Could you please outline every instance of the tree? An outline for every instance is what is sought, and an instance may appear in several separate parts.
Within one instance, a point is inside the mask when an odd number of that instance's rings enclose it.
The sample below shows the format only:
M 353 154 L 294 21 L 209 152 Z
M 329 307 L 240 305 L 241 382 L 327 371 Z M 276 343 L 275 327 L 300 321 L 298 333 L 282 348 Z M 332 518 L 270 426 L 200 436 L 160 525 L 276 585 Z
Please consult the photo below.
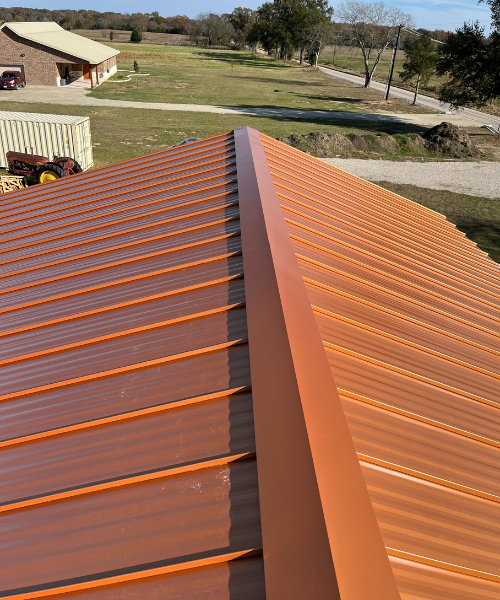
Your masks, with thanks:
M 142 35 L 138 28 L 134 28 L 132 31 L 131 35 L 130 40 L 132 43 L 140 43 L 142 40 Z
M 328 0 L 298 0 L 294 8 L 293 31 L 294 45 L 299 51 L 299 63 L 303 65 L 303 58 L 305 50 L 309 49 L 310 56 L 317 57 L 311 61 L 317 64 L 317 59 L 324 44 L 331 34 L 331 26 L 333 14 L 333 8 L 329 6 Z
M 489 5 L 491 10 L 491 19 L 493 28 L 496 32 L 500 32 L 500 0 L 479 0 L 479 4 L 483 2 Z
M 455 107 L 468 106 L 479 108 L 500 96 L 500 16 L 500 0 L 479 0 L 484 1 L 490 6 L 493 31 L 488 39 L 484 37 L 484 28 L 477 23 L 464 23 L 463 27 L 448 36 L 443 44 L 438 49 L 439 58 L 436 71 L 438 75 L 448 75 L 449 81 L 441 86 L 439 92 L 439 99 Z
M 213 13 L 200 13 L 197 18 L 195 24 L 191 30 L 191 38 L 197 41 L 201 37 L 206 39 L 208 46 L 219 45 L 225 45 L 229 43 L 231 39 L 229 22 L 220 15 Z
M 386 6 L 383 2 L 365 3 L 355 0 L 347 0 L 340 5 L 335 16 L 343 23 L 347 34 L 351 42 L 359 46 L 363 57 L 365 73 L 365 88 L 370 85 L 372 78 L 385 50 L 392 44 L 399 26 L 413 27 L 413 20 L 411 15 L 396 8 Z
M 256 13 L 255 22 L 247 37 L 249 43 L 255 45 L 258 41 L 268 53 L 274 52 L 276 58 L 286 59 L 292 57 L 295 49 L 299 51 L 300 64 L 302 64 L 305 51 L 313 44 L 316 49 L 314 53 L 318 55 L 326 39 L 324 35 L 331 23 L 333 10 L 328 4 L 328 0 L 274 0 L 274 2 L 267 2 L 258 8 Z
M 320 53 L 324 46 L 332 40 L 334 34 L 333 25 L 330 21 L 324 21 L 318 23 L 310 29 L 309 42 L 308 46 L 310 57 L 310 64 L 317 68 Z
M 406 41 L 404 50 L 406 59 L 403 65 L 403 70 L 399 75 L 403 82 L 411 82 L 416 76 L 417 78 L 413 103 L 415 106 L 418 95 L 420 85 L 427 85 L 432 75 L 435 74 L 438 57 L 434 44 L 430 36 L 430 32 L 423 30 L 419 30 L 420 34 L 416 39 Z
M 456 107 L 467 106 L 480 108 L 500 95 L 500 36 L 500 32 L 494 31 L 488 40 L 484 35 L 484 28 L 477 23 L 467 23 L 450 36 L 438 49 L 439 58 L 436 71 L 439 76 L 448 75 L 449 80 L 440 87 L 439 94 L 439 99 Z
M 279 15 L 274 2 L 266 2 L 258 8 L 256 12 L 256 20 L 254 24 L 251 28 L 247 37 L 249 43 L 255 47 L 259 41 L 264 49 L 269 54 L 274 51 L 276 59 L 280 53 L 280 46 L 284 45 L 285 29 L 284 23 L 280 22 Z
M 111 41 L 113 41 L 114 35 L 113 30 L 110 30 L 109 35 L 110 42 Z
M 234 40 L 235 44 L 241 47 L 247 40 L 248 34 L 255 22 L 256 18 L 255 11 L 251 9 L 238 7 L 230 13 L 222 16 L 232 25 L 234 32 Z

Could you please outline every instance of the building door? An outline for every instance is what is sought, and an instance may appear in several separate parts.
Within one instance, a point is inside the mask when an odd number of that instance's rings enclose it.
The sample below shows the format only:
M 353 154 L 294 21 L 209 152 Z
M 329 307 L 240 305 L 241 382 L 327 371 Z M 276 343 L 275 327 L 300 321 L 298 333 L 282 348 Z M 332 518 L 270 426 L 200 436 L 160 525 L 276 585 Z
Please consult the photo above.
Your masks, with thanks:
M 83 64 L 83 77 L 86 79 L 90 79 L 90 73 L 91 69 L 90 65 L 86 64 Z

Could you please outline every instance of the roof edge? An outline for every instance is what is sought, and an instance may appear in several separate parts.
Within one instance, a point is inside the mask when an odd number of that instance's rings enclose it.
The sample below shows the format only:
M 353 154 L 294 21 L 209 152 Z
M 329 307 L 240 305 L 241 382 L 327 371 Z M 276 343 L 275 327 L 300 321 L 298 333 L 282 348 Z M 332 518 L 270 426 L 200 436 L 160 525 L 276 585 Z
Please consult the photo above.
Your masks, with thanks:
M 74 35 L 80 38 L 97 46 L 111 50 L 111 52 L 104 54 L 105 58 L 101 58 L 99 62 L 95 62 L 94 58 L 90 58 L 79 53 L 75 53 L 67 49 L 61 48 L 33 38 L 33 34 L 20 32 L 11 26 L 13 22 L 5 22 L 0 27 L 0 31 L 6 27 L 8 29 L 15 35 L 29 42 L 45 46 L 55 52 L 73 57 L 93 65 L 99 64 L 120 54 L 120 51 L 85 37 L 74 33 L 72 31 L 66 30 L 55 23 L 60 31 Z
M 259 490 L 261 511 L 266 592 L 267 600 L 300 600 L 314 596 L 315 600 L 338 598 L 344 600 L 401 600 L 399 595 L 340 400 L 284 219 L 258 131 L 246 127 L 234 131 L 235 138 L 251 371 L 253 395 Z

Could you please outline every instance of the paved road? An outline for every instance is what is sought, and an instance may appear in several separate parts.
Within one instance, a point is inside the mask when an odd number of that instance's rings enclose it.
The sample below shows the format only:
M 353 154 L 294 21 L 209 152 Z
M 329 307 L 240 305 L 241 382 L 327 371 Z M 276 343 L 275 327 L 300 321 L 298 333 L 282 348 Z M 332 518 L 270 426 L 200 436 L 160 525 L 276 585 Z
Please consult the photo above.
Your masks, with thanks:
M 466 108 L 462 109 L 457 113 L 456 111 L 451 112 L 450 107 L 442 104 L 434 98 L 423 95 L 419 95 L 416 103 L 427 108 L 446 114 L 446 121 L 455 122 L 452 118 L 458 116 L 482 125 L 490 125 L 497 129 L 500 127 L 500 117 L 496 117 L 482 112 Z M 318 67 L 322 72 L 328 75 L 347 82 L 360 86 L 364 86 L 364 78 L 339 71 L 323 67 Z M 391 87 L 390 96 L 396 98 L 407 100 L 413 102 L 414 93 L 400 88 Z M 385 94 L 386 89 L 386 85 L 378 82 L 372 81 L 369 87 Z
M 387 181 L 400 184 L 410 184 L 420 187 L 454 192 L 477 196 L 500 199 L 500 162 L 399 162 L 379 160 L 347 159 L 328 158 L 322 160 L 360 177 L 373 181 Z
M 198 112 L 239 115 L 243 114 L 263 117 L 293 119 L 320 120 L 355 120 L 369 123 L 386 122 L 410 124 L 431 127 L 442 122 L 443 118 L 442 114 L 409 114 L 387 113 L 361 113 L 332 111 L 253 107 L 234 107 L 207 105 L 159 103 L 128 101 L 97 98 L 87 95 L 87 90 L 83 88 L 43 86 L 29 86 L 21 90 L 0 92 L 0 102 L 21 102 L 89 106 L 99 106 L 176 111 Z M 454 115 L 447 115 L 446 120 L 461 126 L 475 126 L 477 122 Z

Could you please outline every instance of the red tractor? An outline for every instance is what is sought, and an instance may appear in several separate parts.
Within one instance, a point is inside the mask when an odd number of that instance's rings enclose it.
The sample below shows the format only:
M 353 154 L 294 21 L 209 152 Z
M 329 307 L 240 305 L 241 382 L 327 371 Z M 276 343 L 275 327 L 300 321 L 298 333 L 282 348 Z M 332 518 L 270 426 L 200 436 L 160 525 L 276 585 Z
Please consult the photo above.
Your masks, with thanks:
M 52 161 L 46 157 L 31 154 L 8 151 L 6 154 L 9 173 L 13 175 L 32 176 L 37 178 L 38 183 L 47 183 L 66 176 L 82 172 L 82 169 L 78 162 L 71 158 L 54 155 Z

